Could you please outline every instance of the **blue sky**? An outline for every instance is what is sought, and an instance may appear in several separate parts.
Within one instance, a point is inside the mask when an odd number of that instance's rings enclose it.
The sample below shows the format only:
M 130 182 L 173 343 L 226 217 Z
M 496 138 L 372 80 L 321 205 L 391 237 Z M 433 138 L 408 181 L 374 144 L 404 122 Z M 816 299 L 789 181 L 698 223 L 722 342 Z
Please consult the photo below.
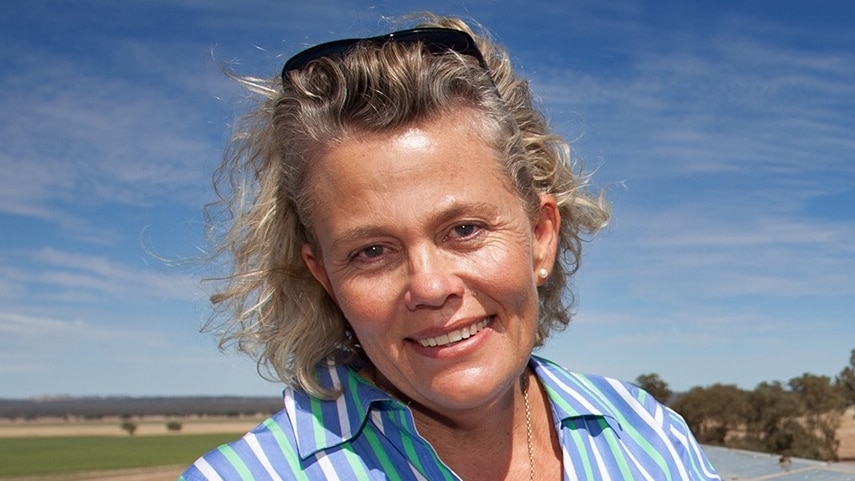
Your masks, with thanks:
M 243 74 L 272 76 L 288 56 L 308 45 L 340 37 L 377 34 L 388 30 L 383 18 L 423 9 L 475 19 L 509 48 L 518 67 L 529 78 L 555 129 L 573 141 L 574 153 L 594 175 L 595 184 L 609 189 L 615 215 L 613 224 L 590 244 L 577 279 L 577 316 L 570 328 L 550 341 L 543 354 L 571 368 L 631 380 L 641 373 L 656 372 L 676 390 L 722 382 L 752 388 L 761 381 L 786 380 L 806 372 L 833 376 L 842 369 L 855 345 L 855 56 L 855 5 L 845 1 L 531 1 L 497 2 L 460 0 L 443 2 L 152 0 L 135 2 L 38 0 L 0 4 L 0 214 L 0 398 L 52 395 L 277 395 L 282 387 L 259 380 L 252 361 L 218 352 L 213 337 L 197 332 L 208 313 L 202 277 L 212 273 L 203 266 L 159 260 L 192 258 L 204 247 L 203 205 L 212 199 L 209 180 L 227 137 L 230 119 L 243 108 L 244 93 L 219 72 L 223 62 Z

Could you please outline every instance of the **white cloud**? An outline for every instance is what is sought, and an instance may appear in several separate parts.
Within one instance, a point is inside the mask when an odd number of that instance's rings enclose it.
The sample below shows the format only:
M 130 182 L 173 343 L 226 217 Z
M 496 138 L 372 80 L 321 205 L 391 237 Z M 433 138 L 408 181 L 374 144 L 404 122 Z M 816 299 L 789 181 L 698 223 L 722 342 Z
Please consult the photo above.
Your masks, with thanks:
M 633 208 L 623 213 L 615 235 L 596 241 L 608 243 L 600 249 L 609 253 L 597 254 L 596 264 L 586 264 L 585 280 L 603 287 L 616 284 L 627 287 L 636 297 L 663 300 L 684 299 L 694 301 L 758 295 L 758 300 L 806 296 L 820 298 L 855 295 L 855 285 L 848 281 L 855 266 L 855 248 L 848 241 L 855 233 L 855 227 L 844 223 L 816 222 L 805 219 L 769 217 L 750 209 L 740 217 L 703 216 L 704 208 L 696 206 L 688 209 L 673 208 L 656 211 Z M 705 207 L 710 211 L 739 212 L 711 203 Z M 606 257 L 608 262 L 599 262 L 600 257 Z
M 104 203 L 147 205 L 165 201 L 198 202 L 199 188 L 207 176 L 206 170 L 220 145 L 212 145 L 206 130 L 204 94 L 183 91 L 167 78 L 132 78 L 138 71 L 124 72 L 119 64 L 101 70 L 49 52 L 7 52 L 18 67 L 3 78 L 0 99 L 4 113 L 0 119 L 0 135 L 5 139 L 0 154 L 0 166 L 6 173 L 0 181 L 0 211 L 50 218 L 52 210 L 68 211 L 67 205 L 88 205 Z M 186 76 L 204 77 L 205 50 L 200 50 L 195 58 L 185 62 Z M 210 69 L 207 74 L 213 78 L 218 74 Z
M 102 305 L 107 300 L 129 304 L 140 302 L 173 300 L 194 301 L 200 297 L 198 281 L 185 272 L 168 272 L 168 267 L 135 267 L 107 257 L 59 250 L 48 247 L 24 253 L 19 252 L 0 260 L 0 271 L 5 279 L 0 285 L 0 296 L 8 303 L 38 305 L 57 303 L 74 303 L 91 302 Z
M 539 69 L 534 83 L 553 113 L 567 107 L 584 111 L 587 118 L 597 126 L 588 130 L 613 154 L 606 161 L 621 161 L 621 171 L 649 178 L 663 172 L 687 175 L 722 172 L 754 175 L 773 174 L 848 172 L 850 176 L 855 168 L 848 160 L 855 151 L 855 139 L 850 133 L 855 107 L 855 57 L 850 50 L 813 50 L 808 47 L 788 47 L 768 40 L 751 25 L 719 25 L 712 33 L 692 32 L 691 41 L 649 45 L 644 38 L 662 38 L 637 26 L 635 36 L 640 44 L 627 48 L 625 60 L 606 75 L 598 70 L 595 75 L 582 68 L 564 64 Z
M 162 298 L 186 300 L 195 300 L 197 291 L 196 284 L 188 275 L 159 272 L 153 268 L 134 268 L 106 257 L 61 251 L 51 248 L 44 248 L 31 253 L 33 267 L 37 273 L 34 280 L 58 289 L 67 289 L 73 292 L 80 291 L 101 295 L 105 294 L 149 298 Z
M 82 330 L 86 327 L 84 321 L 73 319 L 64 319 L 30 316 L 9 312 L 0 312 L 0 332 L 7 336 L 64 337 Z
M 817 216 L 809 210 L 813 200 L 850 189 L 855 170 L 855 139 L 850 132 L 855 120 L 855 58 L 845 39 L 823 39 L 840 48 L 814 49 L 800 41 L 780 42 L 781 38 L 797 39 L 797 34 L 768 22 L 756 22 L 733 16 L 720 19 L 701 31 L 670 30 L 663 36 L 626 14 L 620 21 L 637 43 L 627 46 L 619 66 L 607 72 L 568 65 L 538 66 L 535 86 L 554 117 L 584 117 L 586 124 L 569 137 L 582 136 L 575 148 L 590 167 L 592 155 L 603 163 L 594 181 L 607 184 L 626 181 L 627 190 L 613 192 L 618 200 L 614 227 L 596 243 L 606 242 L 602 256 L 582 268 L 584 277 L 605 291 L 616 284 L 632 293 L 632 298 L 676 304 L 753 296 L 758 306 L 775 299 L 803 296 L 813 299 L 855 295 L 854 283 L 847 281 L 855 267 L 855 249 L 849 240 L 855 235 L 855 226 L 844 217 Z

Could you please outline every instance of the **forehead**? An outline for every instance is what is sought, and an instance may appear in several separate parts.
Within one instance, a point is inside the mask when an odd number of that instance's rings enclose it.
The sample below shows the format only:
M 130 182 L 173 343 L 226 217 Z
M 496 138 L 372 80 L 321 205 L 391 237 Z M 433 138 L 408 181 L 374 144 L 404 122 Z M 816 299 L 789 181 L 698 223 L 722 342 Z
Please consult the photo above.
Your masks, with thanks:
M 382 182 L 386 178 L 390 183 L 398 176 L 407 175 L 414 169 L 423 169 L 428 173 L 434 170 L 472 175 L 481 170 L 490 172 L 494 175 L 502 171 L 502 165 L 499 154 L 484 134 L 482 124 L 478 119 L 466 115 L 466 111 L 459 111 L 389 131 L 351 135 L 328 147 L 314 162 L 313 170 L 341 182 L 368 180 L 375 177 Z
M 398 161 L 384 167 L 387 173 L 392 174 L 394 170 L 414 163 L 421 156 L 444 149 L 446 158 L 435 157 L 432 161 L 436 164 L 442 163 L 446 169 L 453 168 L 455 162 L 465 163 L 475 150 L 481 151 L 476 155 L 488 155 L 493 161 L 491 167 L 504 174 L 505 169 L 504 154 L 497 146 L 501 144 L 498 140 L 498 129 L 494 123 L 486 119 L 484 114 L 470 107 L 454 107 L 397 128 L 378 131 L 356 128 L 346 129 L 338 138 L 324 145 L 318 145 L 309 155 L 303 182 L 304 188 L 312 189 L 312 181 L 318 181 L 317 176 L 349 176 L 348 168 L 362 159 L 370 166 L 370 158 L 374 158 L 374 170 L 383 169 L 378 154 L 392 150 L 398 153 Z M 346 151 L 353 161 L 331 169 L 324 168 L 324 164 L 328 159 Z
M 311 200 L 314 219 L 328 217 L 331 212 L 349 211 L 352 216 L 361 214 L 361 209 L 369 205 L 375 209 L 382 205 L 391 210 L 401 206 L 415 208 L 429 204 L 452 203 L 467 197 L 481 203 L 493 201 L 498 191 L 515 192 L 501 160 L 501 156 L 484 137 L 481 122 L 463 111 L 390 132 L 366 134 L 350 137 L 329 147 L 314 160 L 305 187 Z
M 357 121 L 352 123 L 344 122 L 345 130 L 340 137 L 326 146 L 326 150 L 348 142 L 386 142 L 410 140 L 415 140 L 419 137 L 423 138 L 422 133 L 442 130 L 447 134 L 451 133 L 460 134 L 461 138 L 466 137 L 467 143 L 480 143 L 492 148 L 499 145 L 499 125 L 488 114 L 466 104 L 454 104 L 402 122 L 395 127 L 374 129 L 370 126 L 361 124 Z

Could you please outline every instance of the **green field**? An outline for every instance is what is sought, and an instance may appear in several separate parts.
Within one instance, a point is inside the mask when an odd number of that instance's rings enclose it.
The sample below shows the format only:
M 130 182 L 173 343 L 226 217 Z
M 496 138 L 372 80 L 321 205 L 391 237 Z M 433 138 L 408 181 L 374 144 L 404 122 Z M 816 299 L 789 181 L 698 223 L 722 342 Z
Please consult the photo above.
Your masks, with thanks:
M 104 436 L 70 437 L 0 438 L 0 478 L 5 477 L 77 472 L 176 465 L 188 465 L 201 455 L 221 444 L 235 439 L 235 434 L 207 434 L 203 435 L 187 435 L 110 437 Z

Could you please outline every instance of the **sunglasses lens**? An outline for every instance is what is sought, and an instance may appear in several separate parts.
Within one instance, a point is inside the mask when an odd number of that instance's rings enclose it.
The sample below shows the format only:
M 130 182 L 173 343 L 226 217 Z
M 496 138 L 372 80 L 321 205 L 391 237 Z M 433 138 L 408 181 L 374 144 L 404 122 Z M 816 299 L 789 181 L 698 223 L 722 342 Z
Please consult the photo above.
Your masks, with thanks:
M 282 77 L 284 82 L 289 72 L 303 69 L 312 61 L 322 58 L 334 58 L 343 56 L 358 44 L 365 44 L 379 47 L 388 42 L 393 42 L 407 44 L 422 43 L 431 54 L 439 54 L 451 51 L 475 58 L 483 70 L 488 70 L 486 63 L 471 36 L 465 32 L 459 30 L 442 28 L 419 28 L 390 33 L 382 36 L 339 40 L 321 44 L 311 47 L 291 57 L 285 64 L 282 71 Z

